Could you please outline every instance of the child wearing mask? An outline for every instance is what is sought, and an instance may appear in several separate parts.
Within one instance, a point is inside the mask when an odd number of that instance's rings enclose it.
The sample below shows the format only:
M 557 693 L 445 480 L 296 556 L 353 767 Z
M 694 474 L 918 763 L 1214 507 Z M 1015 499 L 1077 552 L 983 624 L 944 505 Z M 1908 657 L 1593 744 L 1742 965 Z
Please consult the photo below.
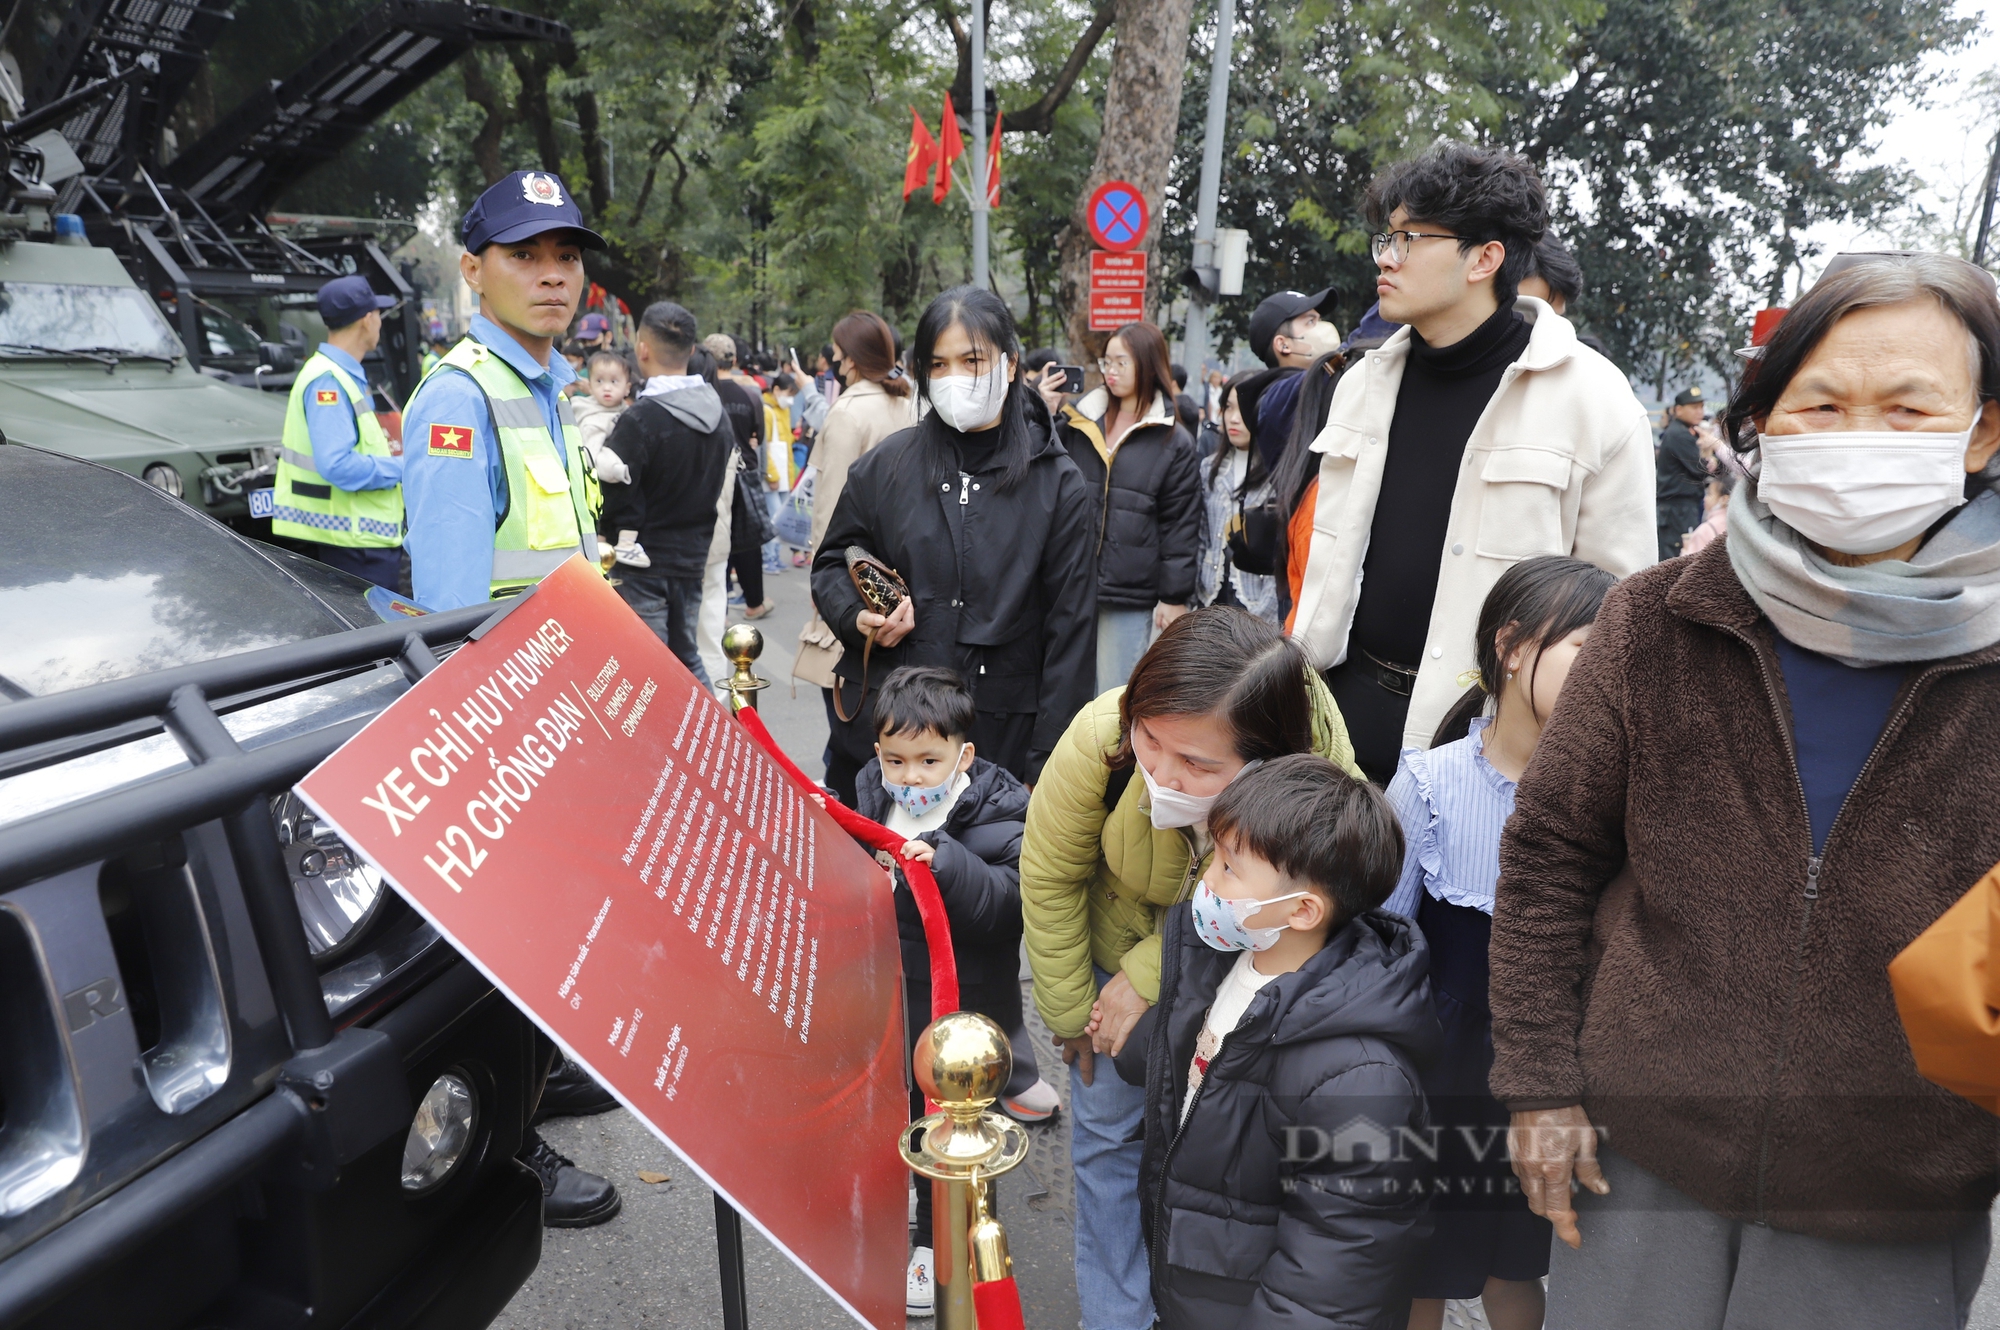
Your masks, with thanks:
M 1515 785 L 1527 765 L 1614 576 L 1573 557 L 1548 556 L 1519 561 L 1501 574 L 1484 603 L 1476 630 L 1479 677 L 1438 729 L 1428 750 L 1406 749 L 1386 794 L 1402 823 L 1407 845 L 1400 881 L 1384 908 L 1415 920 L 1429 948 L 1431 985 L 1445 1045 L 1423 1079 L 1442 1146 L 1432 1210 L 1434 1232 L 1419 1268 L 1409 1330 L 1440 1330 L 1447 1300 L 1481 1298 L 1492 1330 L 1539 1330 L 1545 1316 L 1542 1278 L 1548 1270 L 1552 1226 L 1531 1212 L 1513 1177 L 1504 1146 L 1510 1114 L 1487 1090 L 1493 1055 L 1487 957 L 1502 829 L 1513 810 Z
M 974 722 L 974 700 L 955 670 L 905 666 L 888 675 L 874 701 L 875 756 L 857 776 L 858 811 L 907 838 L 901 855 L 930 865 L 949 920 L 963 1008 L 990 1017 L 1006 1032 L 1014 1049 L 1014 1072 L 997 1106 L 1020 1121 L 1041 1122 L 1053 1116 L 1059 1103 L 1054 1089 L 1041 1079 L 1024 1021 L 1018 952 L 1022 931 L 1018 862 L 1029 796 L 1027 788 L 1007 770 L 977 756 L 968 736 Z M 930 1020 L 929 954 L 915 902 L 899 873 L 895 896 L 905 985 L 907 1037 L 911 1042 Z M 919 1183 L 916 1240 L 908 1272 L 908 1314 L 932 1315 L 934 1258 L 930 1235 L 930 1189 Z M 922 1114 L 922 1097 L 912 1090 L 912 1114 Z
M 1408 920 L 1377 909 L 1396 884 L 1404 842 L 1392 809 L 1376 789 L 1315 754 L 1289 754 L 1248 768 L 1224 789 L 1208 814 L 1215 855 L 1189 901 L 1174 906 L 1163 919 L 1160 1001 L 1144 1015 L 1116 1059 L 1119 1076 L 1146 1088 L 1141 1198 L 1148 1234 L 1154 1304 L 1163 1330 L 1223 1330 L 1240 1325 L 1400 1329 L 1427 1226 L 1426 1110 L 1418 1070 L 1437 1045 L 1424 942 Z

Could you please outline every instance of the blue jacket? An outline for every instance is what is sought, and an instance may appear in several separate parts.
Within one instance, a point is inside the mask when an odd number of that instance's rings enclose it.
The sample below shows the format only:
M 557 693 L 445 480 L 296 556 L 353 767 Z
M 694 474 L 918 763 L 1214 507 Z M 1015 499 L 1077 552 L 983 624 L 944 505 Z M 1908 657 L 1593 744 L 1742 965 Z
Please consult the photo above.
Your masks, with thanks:
M 430 374 L 412 395 L 404 414 L 403 478 L 407 533 L 405 543 L 411 557 L 414 600 L 431 610 L 445 610 L 485 602 L 490 598 L 493 542 L 507 500 L 504 468 L 484 393 L 466 372 L 445 366 Z M 565 358 L 551 352 L 548 366 L 539 365 L 512 337 L 481 315 L 472 316 L 469 336 L 488 347 L 522 378 L 541 407 L 559 458 L 562 434 L 557 405 L 563 388 L 576 377 Z M 434 452 L 428 447 L 433 425 L 472 431 L 474 451 L 469 459 L 453 451 Z

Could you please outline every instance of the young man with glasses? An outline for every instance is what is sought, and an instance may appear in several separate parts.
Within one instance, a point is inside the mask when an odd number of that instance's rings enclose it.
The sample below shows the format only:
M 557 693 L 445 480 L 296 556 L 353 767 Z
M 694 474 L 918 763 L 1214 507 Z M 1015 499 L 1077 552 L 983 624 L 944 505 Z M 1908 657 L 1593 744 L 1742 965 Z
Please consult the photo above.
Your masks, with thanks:
M 1368 195 L 1381 317 L 1405 326 L 1342 377 L 1314 451 L 1321 455 L 1312 540 L 1293 630 L 1328 677 L 1367 775 L 1386 785 L 1404 747 L 1430 747 L 1434 730 L 1464 690 L 1459 678 L 1476 666 L 1475 626 L 1485 596 L 1506 566 L 1537 554 L 1572 554 L 1622 577 L 1655 561 L 1654 483 L 1650 422 L 1620 371 L 1579 341 L 1571 324 L 1541 300 L 1516 294 L 1548 222 L 1543 185 L 1533 165 L 1517 155 L 1445 141 L 1378 176 Z

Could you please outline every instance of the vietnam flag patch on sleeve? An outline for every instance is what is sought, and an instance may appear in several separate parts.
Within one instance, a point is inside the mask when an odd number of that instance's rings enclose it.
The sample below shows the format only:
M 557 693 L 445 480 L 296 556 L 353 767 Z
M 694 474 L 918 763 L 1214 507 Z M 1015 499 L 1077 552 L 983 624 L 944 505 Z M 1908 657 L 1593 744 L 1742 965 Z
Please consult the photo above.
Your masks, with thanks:
M 473 430 L 468 427 L 444 424 L 432 424 L 429 428 L 428 451 L 431 456 L 450 457 L 469 459 L 473 457 Z
M 329 406 L 338 404 L 339 398 L 338 392 L 333 389 L 320 389 L 315 391 L 315 404 L 323 406 Z

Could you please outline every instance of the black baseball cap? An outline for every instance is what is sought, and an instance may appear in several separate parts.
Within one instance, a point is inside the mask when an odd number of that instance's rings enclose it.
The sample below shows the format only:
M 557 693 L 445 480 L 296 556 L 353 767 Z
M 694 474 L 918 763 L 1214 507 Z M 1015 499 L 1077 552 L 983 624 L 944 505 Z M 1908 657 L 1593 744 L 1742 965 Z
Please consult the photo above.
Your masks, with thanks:
M 1689 405 L 1700 405 L 1705 403 L 1701 388 L 1697 385 L 1686 388 L 1675 397 L 1673 405 L 1677 407 Z
M 373 310 L 387 310 L 399 304 L 398 298 L 376 295 L 365 276 L 356 274 L 334 279 L 322 286 L 317 294 L 317 306 L 321 319 L 329 330 L 336 330 L 357 322 Z
M 1276 366 L 1278 360 L 1272 351 L 1272 343 L 1281 325 L 1309 310 L 1318 310 L 1324 315 L 1331 315 L 1338 303 L 1331 287 L 1316 293 L 1308 294 L 1290 290 L 1282 291 L 1268 297 L 1257 306 L 1250 319 L 1248 332 L 1251 349 L 1268 365 Z
M 602 237 L 584 225 L 579 209 L 560 178 L 548 172 L 524 171 L 511 173 L 484 191 L 464 216 L 461 231 L 466 251 L 477 254 L 490 244 L 517 241 L 560 229 L 575 232 L 584 248 L 602 250 L 608 247 Z

